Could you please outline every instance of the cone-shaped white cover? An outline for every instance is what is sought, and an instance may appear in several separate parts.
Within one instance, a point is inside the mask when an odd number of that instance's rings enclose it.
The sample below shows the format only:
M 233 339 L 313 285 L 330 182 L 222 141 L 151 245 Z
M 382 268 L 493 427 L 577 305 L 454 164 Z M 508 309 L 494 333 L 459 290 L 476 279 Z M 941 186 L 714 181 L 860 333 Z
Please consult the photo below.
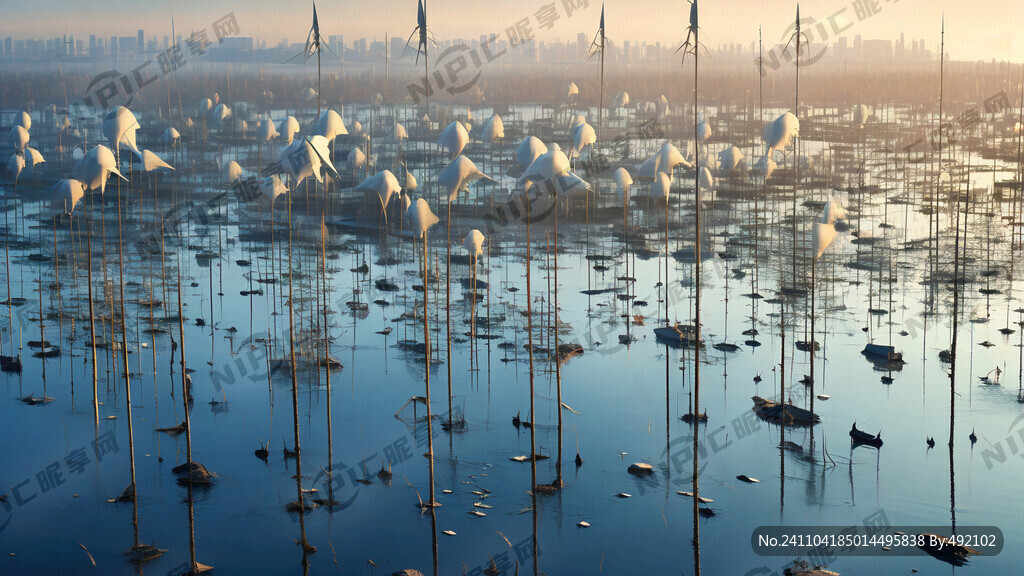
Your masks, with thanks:
M 31 130 L 32 123 L 31 116 L 25 111 L 21 111 L 16 115 L 14 125 L 23 127 L 27 131 Z
M 72 176 L 83 183 L 89 191 L 97 189 L 104 193 L 109 174 L 113 174 L 127 181 L 117 168 L 116 158 L 110 149 L 102 145 L 97 145 L 90 150 L 76 165 Z
M 553 186 L 557 197 L 561 198 L 588 193 L 591 189 L 590 184 L 574 173 L 568 172 L 563 175 L 558 176 L 544 182 L 540 185 L 547 186 Z
M 617 187 L 617 191 L 618 195 L 627 194 L 633 183 L 633 180 L 629 172 L 625 168 L 619 167 L 614 173 L 614 177 Z
M 517 161 L 522 168 L 526 169 L 540 156 L 548 152 L 547 146 L 539 139 L 533 136 L 528 136 L 517 146 L 516 157 Z
M 457 197 L 459 191 L 464 190 L 470 184 L 480 179 L 491 179 L 482 173 L 472 161 L 464 155 L 460 155 L 438 173 L 437 183 L 447 194 L 449 204 Z
M 406 213 L 407 218 L 412 231 L 416 237 L 421 237 L 431 227 L 439 222 L 439 218 L 432 212 L 426 200 L 422 198 L 418 198 L 415 203 L 411 204 Z
M 213 106 L 213 101 L 209 98 L 205 98 L 199 101 L 198 108 L 198 115 L 201 116 L 206 114 Z
M 664 172 L 659 171 L 656 176 L 649 189 L 648 194 L 651 198 L 668 201 L 671 184 L 671 179 L 669 175 Z
M 29 132 L 23 127 L 19 125 L 15 125 L 11 129 L 8 136 L 8 143 L 17 153 L 22 153 L 30 140 Z
M 229 107 L 222 103 L 211 110 L 207 112 L 207 128 L 222 128 L 226 119 L 230 117 L 232 113 Z
M 564 152 L 558 149 L 553 146 L 551 150 L 539 156 L 524 172 L 518 180 L 522 183 L 528 180 L 537 183 L 552 178 L 566 174 L 570 168 L 570 163 Z
M 313 133 L 324 137 L 330 142 L 340 135 L 347 135 L 348 132 L 340 115 L 333 110 L 325 110 L 320 115 Z
M 313 100 L 316 98 L 317 94 L 316 90 L 315 90 L 310 87 L 305 87 L 300 93 L 300 98 L 304 101 L 308 102 Z
M 23 156 L 16 154 L 12 154 L 8 162 L 8 169 L 11 173 L 15 181 L 17 181 L 25 166 L 25 160 Z
M 396 123 L 394 127 L 393 134 L 393 138 L 400 140 L 408 139 L 408 134 L 404 126 L 400 123 Z
M 469 136 L 465 127 L 459 121 L 454 121 L 443 130 L 438 139 L 438 144 L 445 148 L 449 156 L 453 159 L 462 153 L 463 149 L 469 141 Z
M 761 174 L 766 179 L 770 178 L 772 174 L 777 168 L 777 164 L 770 156 L 766 154 L 759 159 L 755 165 L 754 168 L 755 173 Z
M 832 242 L 836 235 L 836 231 L 834 225 L 821 222 L 814 222 L 813 235 L 816 253 L 816 257 L 820 257 Z
M 145 172 L 149 172 L 162 169 L 171 170 L 175 169 L 153 152 L 147 149 L 144 149 L 141 154 L 141 160 L 142 170 Z
M 699 178 L 699 185 L 701 189 L 705 190 L 709 190 L 714 188 L 715 182 L 713 177 L 709 169 L 705 166 L 701 166 L 699 170 L 700 175 Z
M 224 165 L 222 169 L 222 178 L 229 184 L 233 184 L 242 178 L 243 171 L 240 165 L 236 161 L 232 160 Z
M 54 188 L 54 197 L 56 201 L 61 203 L 65 213 L 72 213 L 76 205 L 84 196 L 84 188 L 81 182 L 73 179 L 65 179 L 57 182 Z
M 401 188 L 397 178 L 388 170 L 382 170 L 376 174 L 365 179 L 355 190 L 374 192 L 379 196 L 382 208 L 387 206 L 392 194 L 400 192 Z
M 136 144 L 136 132 L 140 126 L 134 114 L 127 108 L 123 106 L 117 106 L 104 118 L 102 126 L 103 133 L 112 149 L 120 148 L 130 150 L 138 156 L 140 152 Z
M 464 248 L 472 257 L 477 258 L 483 254 L 483 246 L 485 239 L 484 235 L 477 229 L 472 229 L 461 242 Z
M 712 131 L 706 120 L 704 118 L 700 118 L 698 124 L 697 132 L 697 136 L 702 144 L 705 142 L 712 136 Z
M 285 145 L 289 145 L 293 143 L 294 136 L 300 129 L 298 121 L 293 116 L 289 116 L 281 122 L 278 128 L 278 132 L 283 138 Z
M 171 145 L 180 139 L 180 134 L 174 127 L 168 127 L 164 132 L 161 137 L 162 143 Z
M 269 115 L 264 115 L 260 120 L 257 132 L 257 138 L 259 142 L 263 143 L 272 141 L 280 135 Z
M 846 213 L 841 203 L 838 198 L 831 198 L 825 205 L 823 211 L 823 217 L 822 222 L 828 224 L 833 224 L 838 220 L 840 220 L 846 217 Z
M 575 127 L 573 131 L 573 148 L 572 153 L 578 158 L 582 149 L 587 146 L 596 143 L 597 137 L 596 132 L 592 126 L 585 122 Z
M 405 169 L 405 184 L 403 188 L 407 191 L 415 190 L 418 186 L 418 182 L 412 173 L 407 169 Z
M 346 160 L 346 166 L 349 171 L 354 171 L 359 169 L 365 164 L 366 156 L 359 147 L 354 147 L 349 153 Z
M 622 90 L 616 97 L 614 107 L 627 107 L 630 101 L 630 97 L 628 93 Z
M 736 169 L 741 169 L 744 161 L 744 153 L 738 148 L 732 145 L 731 147 L 723 151 L 718 154 L 719 164 L 719 169 L 723 172 L 729 172 Z
M 691 166 L 683 157 L 676 147 L 669 142 L 665 142 L 659 151 L 650 157 L 637 167 L 638 175 L 643 178 L 653 178 L 656 172 L 671 173 L 677 164 L 688 168 Z
M 26 169 L 30 172 L 34 172 L 36 166 L 45 162 L 45 160 L 39 151 L 30 147 L 26 147 L 24 153 Z
M 493 114 L 486 122 L 483 129 L 483 140 L 489 143 L 492 143 L 499 139 L 505 138 L 503 122 L 500 116 L 496 114 Z
M 764 140 L 769 150 L 781 150 L 788 146 L 793 139 L 799 136 L 799 129 L 800 127 L 798 118 L 790 112 L 786 112 L 775 120 L 766 125 L 763 132 Z
M 866 105 L 860 104 L 853 107 L 853 124 L 857 127 L 863 127 L 866 123 L 870 115 L 870 109 Z
M 579 94 L 579 87 L 573 82 L 569 82 L 567 89 L 567 97 L 571 97 Z

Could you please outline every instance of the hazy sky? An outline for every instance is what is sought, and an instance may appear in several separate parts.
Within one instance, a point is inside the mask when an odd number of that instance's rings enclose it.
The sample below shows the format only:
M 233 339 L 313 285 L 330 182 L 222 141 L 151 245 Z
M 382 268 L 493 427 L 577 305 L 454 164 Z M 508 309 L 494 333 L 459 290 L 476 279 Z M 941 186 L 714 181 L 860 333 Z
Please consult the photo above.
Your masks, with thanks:
M 213 20 L 234 11 L 243 36 L 254 36 L 272 45 L 285 38 L 292 42 L 304 41 L 309 28 L 312 8 L 309 1 L 285 0 L 148 0 L 106 0 L 98 3 L 78 0 L 43 0 L 6 3 L 0 36 L 35 37 L 106 35 L 133 36 L 142 27 L 148 36 L 170 35 L 172 14 L 178 33 L 210 26 Z M 835 29 L 852 40 L 857 33 L 866 38 L 897 38 L 902 31 L 908 39 L 926 38 L 930 49 L 938 40 L 941 14 L 946 12 L 947 50 L 954 58 L 1024 61 L 1024 3 L 1019 0 L 976 0 L 965 2 L 912 0 L 807 0 L 801 2 L 801 18 L 830 23 L 825 29 L 830 42 L 836 37 Z M 481 34 L 499 33 L 528 17 L 539 39 L 573 39 L 580 31 L 592 35 L 597 26 L 601 8 L 594 0 L 553 0 L 560 16 L 547 31 L 538 28 L 534 14 L 552 0 L 518 0 L 501 2 L 490 0 L 428 0 L 428 24 L 439 38 L 474 38 Z M 781 41 L 795 15 L 795 2 L 756 0 L 703 0 L 700 4 L 702 35 L 707 44 L 756 41 L 759 24 L 763 27 L 766 46 Z M 321 2 L 317 4 L 322 34 L 344 34 L 347 43 L 359 37 L 407 36 L 415 26 L 416 0 L 363 0 L 350 2 Z M 683 0 L 617 0 L 606 3 L 607 36 L 615 41 L 642 40 L 678 43 L 688 15 L 688 4 Z M 804 25 L 814 41 L 822 39 L 821 29 Z M 571 17 L 567 16 L 564 3 L 579 5 Z

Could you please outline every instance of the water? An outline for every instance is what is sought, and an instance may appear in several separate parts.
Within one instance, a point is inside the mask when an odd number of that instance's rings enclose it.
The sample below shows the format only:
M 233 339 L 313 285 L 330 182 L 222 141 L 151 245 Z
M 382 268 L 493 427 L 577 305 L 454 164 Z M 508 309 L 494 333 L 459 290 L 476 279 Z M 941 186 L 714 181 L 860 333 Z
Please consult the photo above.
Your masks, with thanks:
M 588 216 L 581 198 L 570 200 L 559 216 L 559 342 L 581 343 L 585 352 L 561 365 L 563 412 L 563 489 L 530 500 L 530 464 L 509 459 L 530 453 L 530 430 L 512 425 L 514 415 L 529 419 L 524 225 L 518 223 L 489 234 L 478 278 L 491 286 L 476 295 L 476 332 L 499 336 L 492 340 L 468 338 L 474 298 L 457 283 L 470 275 L 466 263 L 452 264 L 451 302 L 445 302 L 445 212 L 426 192 L 442 222 L 429 231 L 434 432 L 436 523 L 416 506 L 429 495 L 425 411 L 405 401 L 425 394 L 423 357 L 399 342 L 422 343 L 418 242 L 375 234 L 380 209 L 351 196 L 328 209 L 327 295 L 318 283 L 319 210 L 296 197 L 293 210 L 296 329 L 303 356 L 297 378 L 304 487 L 326 498 L 328 464 L 333 462 L 335 506 L 305 512 L 309 572 L 364 573 L 416 568 L 430 574 L 436 551 L 437 572 L 479 574 L 491 564 L 531 574 L 534 562 L 546 574 L 693 573 L 692 500 L 675 492 L 691 489 L 691 426 L 681 421 L 693 389 L 693 352 L 656 343 L 652 330 L 662 315 L 664 207 L 635 201 L 629 222 L 643 238 L 627 266 L 636 283 L 629 291 L 648 305 L 628 307 L 611 292 L 587 297 L 580 291 L 624 286 L 621 204 L 609 174 L 587 178 L 603 190 Z M 983 224 L 1013 210 L 1007 202 L 973 207 L 960 333 L 952 471 L 947 444 L 950 421 L 949 379 L 937 353 L 949 347 L 951 291 L 930 279 L 930 252 L 904 249 L 906 241 L 926 237 L 929 220 L 912 205 L 885 203 L 879 189 L 841 193 L 853 224 L 883 240 L 858 244 L 844 231 L 817 264 L 816 383 L 818 426 L 785 432 L 804 451 L 779 453 L 780 428 L 753 416 L 752 395 L 808 405 L 810 393 L 798 380 L 810 372 L 807 354 L 792 347 L 810 336 L 805 298 L 777 298 L 776 289 L 791 281 L 809 283 L 809 261 L 802 256 L 820 207 L 802 205 L 803 198 L 824 201 L 831 187 L 822 168 L 801 185 L 798 276 L 791 271 L 790 181 L 783 172 L 754 207 L 750 186 L 724 181 L 705 197 L 706 245 L 712 252 L 735 251 L 739 259 L 707 258 L 703 264 L 701 406 L 710 420 L 699 428 L 701 492 L 716 516 L 700 519 L 700 566 L 708 574 L 779 574 L 792 559 L 756 556 L 749 543 L 754 527 L 770 525 L 862 526 L 882 518 L 893 525 L 995 525 L 1008 542 L 999 556 L 974 558 L 960 573 L 1008 573 L 1022 560 L 1014 545 L 1023 535 L 1012 500 L 1022 464 L 1012 451 L 1019 424 L 1019 269 L 1006 226 Z M 157 221 L 149 181 L 140 200 L 136 173 L 121 215 L 126 219 L 125 287 L 137 486 L 138 540 L 169 551 L 138 569 L 122 556 L 136 541 L 132 502 L 111 503 L 129 483 L 130 448 L 120 353 L 113 365 L 109 348 L 99 349 L 99 422 L 93 418 L 82 218 L 89 201 L 77 207 L 73 244 L 66 219 L 57 222 L 62 310 L 76 319 L 46 319 L 46 339 L 61 344 L 62 356 L 41 362 L 26 343 L 38 339 L 38 278 L 45 310 L 57 310 L 53 262 L 32 262 L 28 254 L 53 255 L 52 213 L 42 184 L 6 192 L 11 204 L 11 292 L 29 301 L 15 308 L 13 322 L 24 372 L 1 375 L 7 399 L 0 407 L 9 441 L 0 476 L 12 488 L 1 518 L 5 573 L 83 573 L 93 570 L 82 543 L 104 573 L 184 573 L 190 555 L 187 494 L 170 469 L 185 462 L 185 437 L 152 431 L 184 420 L 176 321 L 176 268 L 181 263 L 186 366 L 193 371 L 192 456 L 218 475 L 212 487 L 194 490 L 195 557 L 221 574 L 303 571 L 298 515 L 285 509 L 296 500 L 295 462 L 281 451 L 293 447 L 291 377 L 273 361 L 288 357 L 287 212 L 279 200 L 273 250 L 269 241 L 269 213 L 227 197 L 203 219 L 195 212 L 167 226 L 166 284 L 162 283 L 160 257 L 146 257 L 134 243 Z M 535 430 L 540 484 L 554 481 L 558 442 L 555 365 L 537 353 Z M 555 222 L 550 218 L 532 227 L 534 345 L 552 348 L 553 261 L 546 247 Z M 844 573 L 937 573 L 951 568 L 931 557 L 883 555 L 829 559 L 833 570 Z M 452 255 L 463 256 L 460 240 L 471 227 L 483 229 L 488 196 L 514 184 L 508 175 L 477 188 L 453 207 Z M 218 194 L 217 174 L 185 171 L 163 180 L 160 211 Z M 692 177 L 681 176 L 672 185 L 669 250 L 692 249 Z M 669 266 L 669 319 L 691 321 L 693 266 L 673 259 Z M 324 345 L 314 334 L 324 319 L 315 297 L 330 305 L 330 352 L 345 365 L 332 373 L 329 405 L 326 372 L 302 366 Z M 116 184 L 90 214 L 106 213 L 107 273 L 117 298 Z M 885 344 L 891 341 L 907 360 L 899 371 L 879 372 L 860 352 L 868 341 Z M 99 225 L 93 239 L 97 315 L 109 316 L 103 290 Z M 886 440 L 881 450 L 849 447 L 852 422 Z M 434 151 L 412 168 L 426 191 L 444 161 Z M 496 176 L 510 163 L 473 144 L 481 169 Z M 452 372 L 453 414 L 465 416 L 466 428 L 446 432 L 448 367 Z M 254 146 L 225 146 L 218 154 L 242 161 L 255 155 Z M 921 188 L 895 183 L 889 194 L 921 202 Z M 378 168 L 391 161 L 395 145 L 380 136 Z M 655 465 L 649 479 L 626 473 L 633 461 Z M 155 324 L 170 332 L 149 334 L 149 285 L 153 286 Z M 978 383 L 995 366 L 1003 369 L 1000 387 Z M 73 472 L 65 458 L 81 448 L 88 460 Z M 446 356 L 445 309 L 451 310 L 452 358 Z M 372 281 L 385 277 L 399 285 L 398 292 L 379 292 Z M 220 251 L 209 267 L 193 257 L 200 250 Z M 838 149 L 832 142 L 807 141 L 807 152 Z M 53 402 L 32 406 L 17 399 L 46 394 Z M 877 156 L 866 179 L 876 182 L 884 168 Z M 721 352 L 710 345 L 724 341 L 740 345 L 739 352 Z M 253 455 L 261 441 L 271 443 L 266 463 Z M 394 476 L 388 486 L 376 474 L 388 461 Z M 989 280 L 977 274 L 994 262 L 1000 273 Z M 645 324 L 627 327 L 628 315 L 646 315 Z M 483 319 L 502 314 L 506 319 L 488 330 Z M 197 146 L 164 157 L 197 157 Z M 355 300 L 369 304 L 365 314 L 347 308 Z M 880 262 L 874 272 L 847 264 Z M 944 211 L 942 228 L 950 232 L 952 211 Z M 587 253 L 614 256 L 608 261 L 586 260 Z M 1003 294 L 979 294 L 984 286 L 999 287 Z M 950 256 L 953 240 L 946 234 L 941 247 Z M 778 332 L 785 313 L 785 348 Z

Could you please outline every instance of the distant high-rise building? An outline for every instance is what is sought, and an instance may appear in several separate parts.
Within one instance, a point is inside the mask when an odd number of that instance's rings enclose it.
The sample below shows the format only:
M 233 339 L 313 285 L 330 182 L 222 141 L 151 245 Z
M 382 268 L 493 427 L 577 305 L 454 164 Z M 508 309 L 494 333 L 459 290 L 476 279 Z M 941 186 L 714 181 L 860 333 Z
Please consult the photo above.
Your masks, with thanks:
M 854 39 L 853 56 L 856 59 L 861 59 L 863 55 L 862 52 L 862 39 L 861 35 L 856 35 Z
M 584 59 L 587 57 L 589 46 L 587 41 L 587 37 L 586 33 L 577 33 L 577 52 L 579 58 Z
M 145 48 L 144 32 L 142 28 L 137 31 L 137 37 L 136 44 L 137 50 L 141 53 Z

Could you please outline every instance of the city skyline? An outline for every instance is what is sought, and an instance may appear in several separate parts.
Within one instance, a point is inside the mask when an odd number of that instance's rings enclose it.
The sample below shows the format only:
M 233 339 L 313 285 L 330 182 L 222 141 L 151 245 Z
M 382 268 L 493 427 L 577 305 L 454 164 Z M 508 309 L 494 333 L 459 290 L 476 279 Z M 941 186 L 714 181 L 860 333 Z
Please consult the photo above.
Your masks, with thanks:
M 979 4 L 930 4 L 925 7 L 904 1 L 870 0 L 814 0 L 801 2 L 803 29 L 811 41 L 831 44 L 845 37 L 851 45 L 854 37 L 895 40 L 900 34 L 938 45 L 940 24 L 945 15 L 947 53 L 964 60 L 1006 60 L 1018 62 L 1024 58 L 1024 43 L 1014 35 L 1019 7 L 1001 0 L 986 0 Z M 120 17 L 94 18 L 90 10 L 65 0 L 10 6 L 7 22 L 18 22 L 18 30 L 0 29 L 0 36 L 20 39 L 74 36 L 128 37 L 140 29 L 157 31 L 156 37 L 170 36 L 172 19 L 175 23 L 175 35 L 185 34 L 231 12 L 236 16 L 241 34 L 274 47 L 284 39 L 303 42 L 310 25 L 312 3 L 293 3 L 286 5 L 259 0 L 241 7 L 222 0 L 142 5 L 116 0 L 108 4 Z M 493 6 L 473 0 L 456 4 L 429 2 L 429 26 L 438 40 L 522 33 L 524 20 L 531 35 L 541 42 L 573 42 L 579 33 L 594 34 L 603 5 L 593 0 L 560 0 Z M 702 3 L 703 39 L 711 46 L 756 43 L 759 26 L 766 46 L 782 43 L 791 32 L 795 11 L 770 8 L 765 2 L 744 1 L 728 4 Z M 415 25 L 415 0 L 384 0 L 353 11 L 322 2 L 318 7 L 322 34 L 382 40 L 385 35 L 405 38 Z M 648 2 L 607 4 L 607 37 L 617 42 L 645 39 L 650 43 L 681 44 L 687 3 Z M 999 25 L 982 27 L 972 24 L 971 15 L 982 9 L 1001 12 Z

